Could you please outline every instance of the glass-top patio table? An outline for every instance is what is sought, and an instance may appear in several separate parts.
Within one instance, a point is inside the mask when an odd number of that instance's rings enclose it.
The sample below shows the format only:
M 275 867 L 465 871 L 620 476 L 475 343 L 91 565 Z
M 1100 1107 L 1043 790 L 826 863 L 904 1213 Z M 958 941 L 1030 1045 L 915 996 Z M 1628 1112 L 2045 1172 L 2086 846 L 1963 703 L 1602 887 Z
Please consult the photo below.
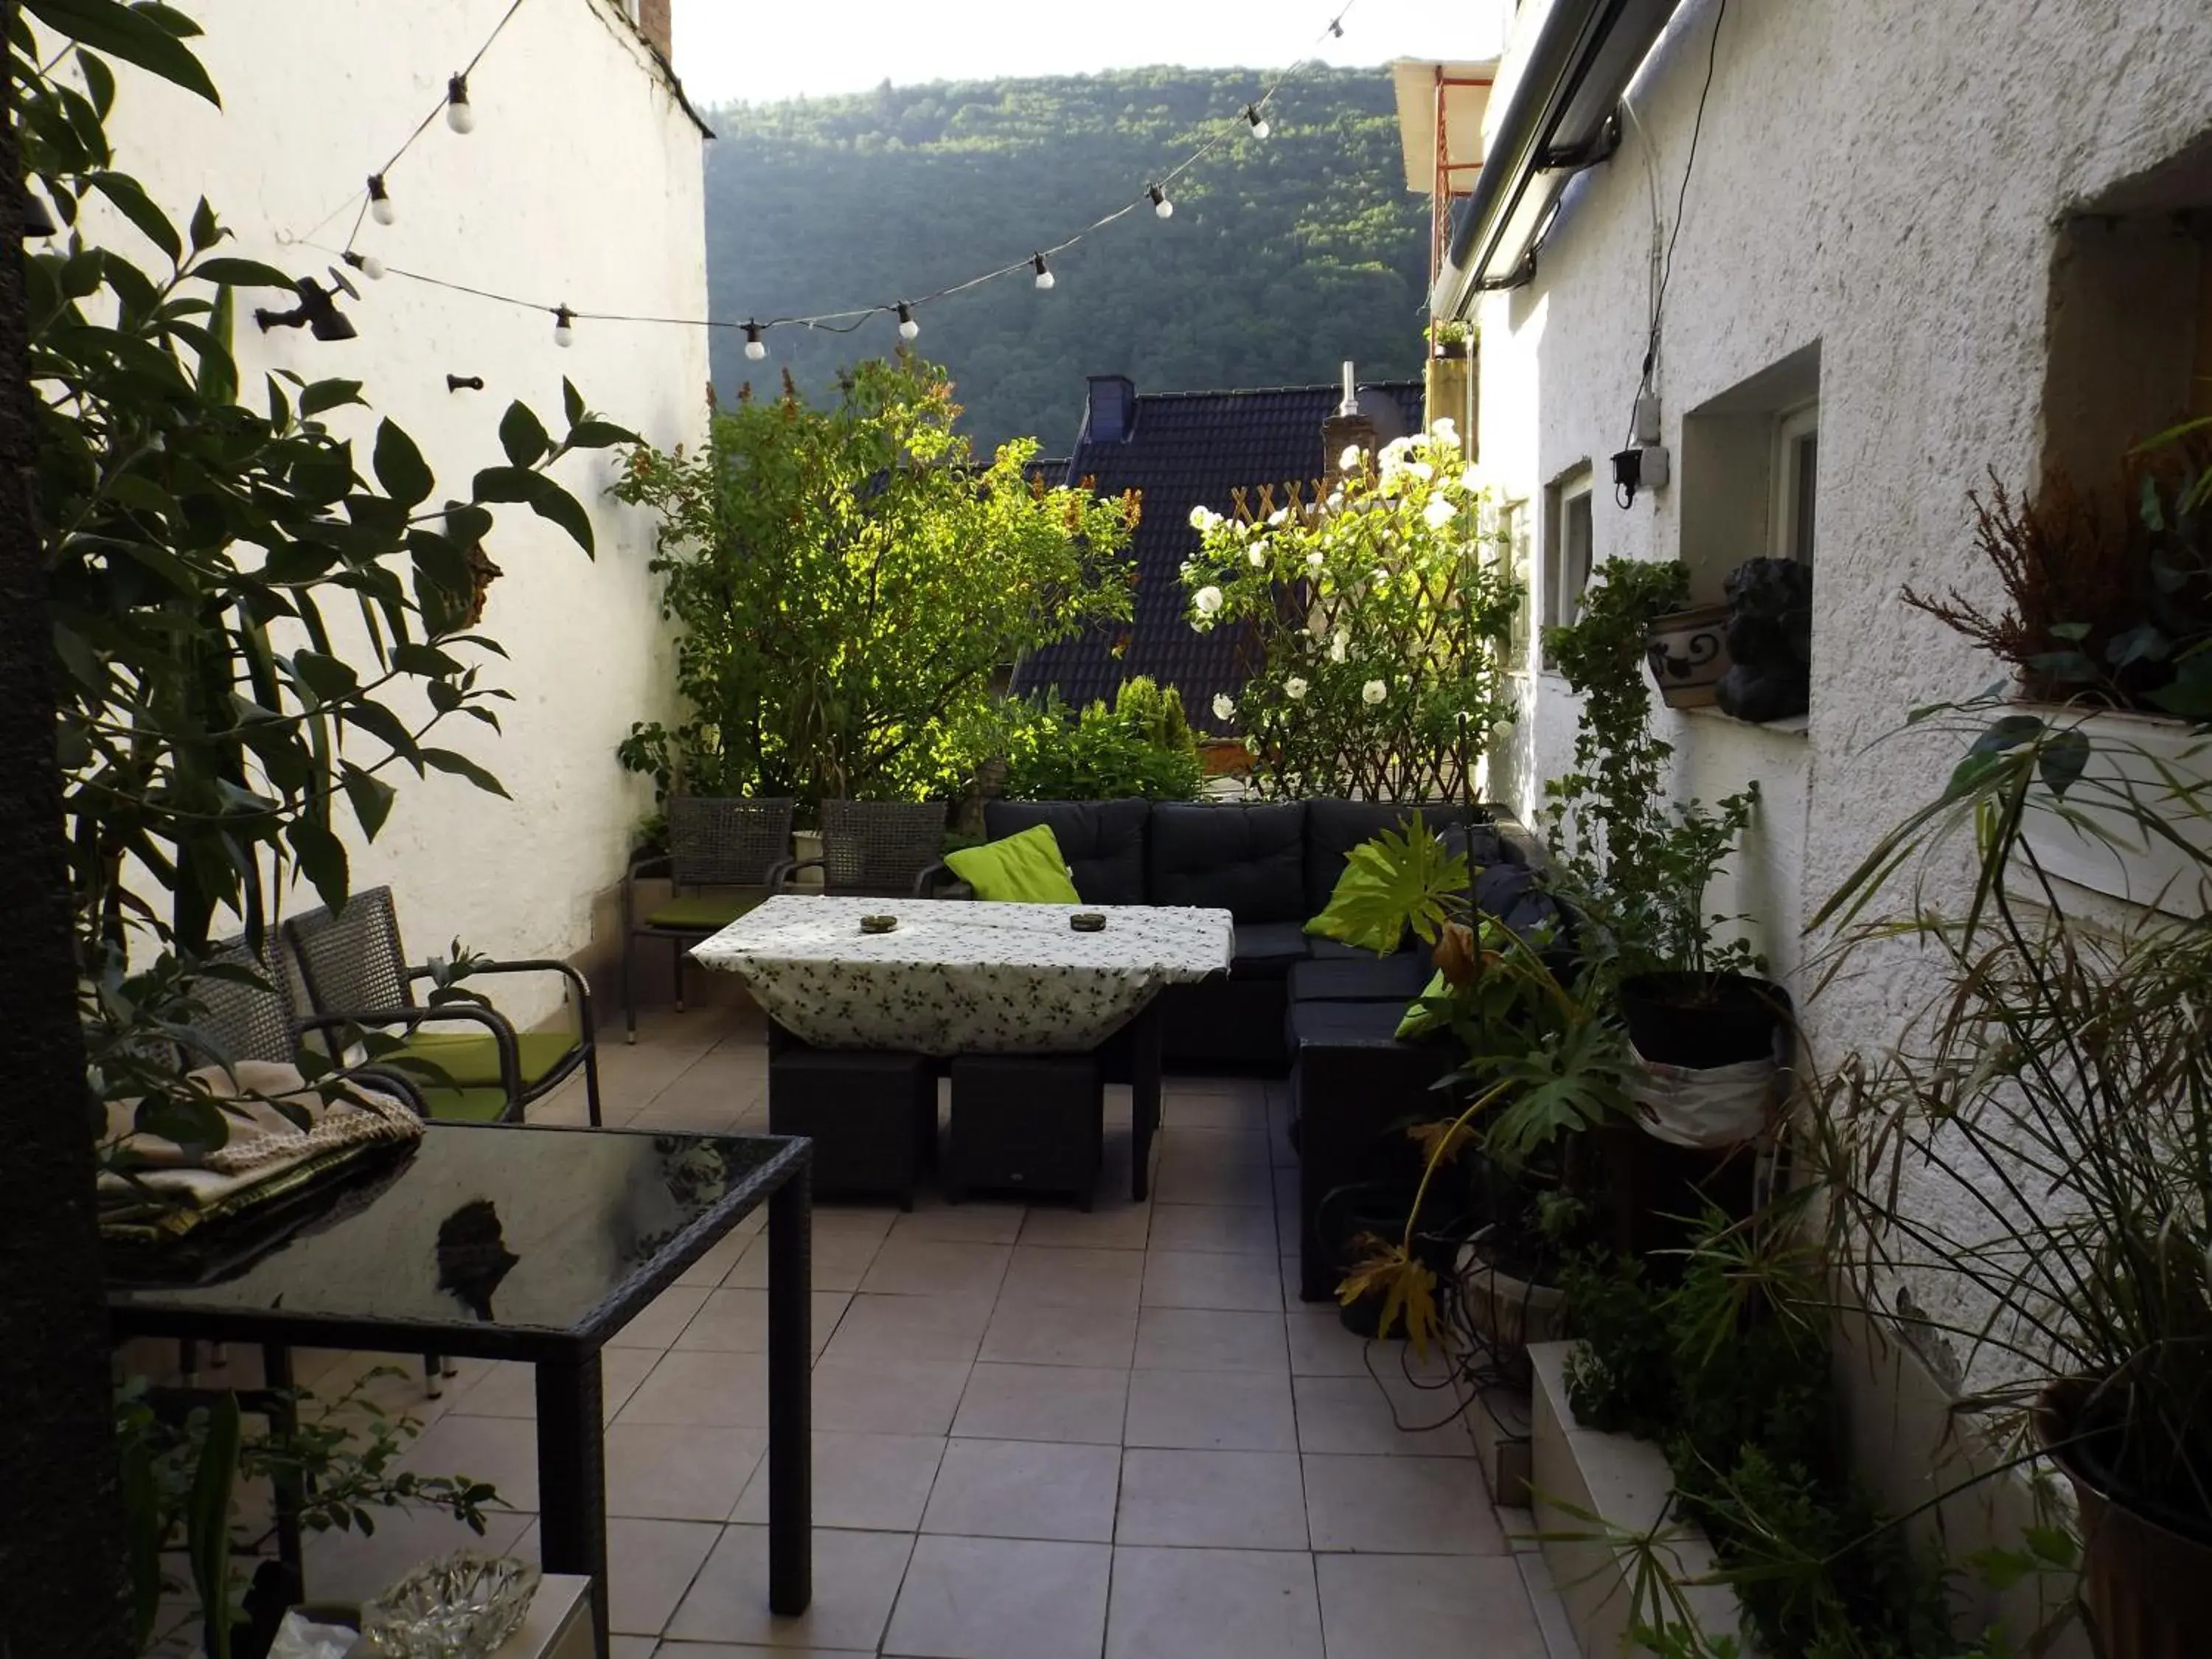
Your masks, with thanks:
M 769 1204 L 769 1600 L 773 1612 L 794 1615 L 811 1601 L 810 1142 L 799 1139 L 436 1123 L 400 1162 L 271 1207 L 283 1212 L 218 1224 L 230 1255 L 197 1249 L 188 1273 L 173 1248 L 112 1249 L 105 1264 L 112 1334 L 260 1343 L 270 1349 L 270 1388 L 286 1387 L 289 1346 L 315 1346 L 520 1361 L 536 1367 L 540 1558 L 544 1571 L 590 1575 L 599 1653 L 609 1650 L 601 1347 L 747 1213 Z
M 1235 931 L 1229 910 L 1160 906 L 1099 906 L 785 895 L 775 896 L 691 950 L 702 965 L 739 975 L 769 1017 L 805 1042 L 820 1047 L 883 1049 L 932 1055 L 1093 1051 L 1126 1025 L 1133 1028 L 1132 1198 L 1146 1198 L 1151 1139 L 1159 1120 L 1160 1051 L 1158 995 L 1164 987 L 1228 971 Z M 1104 918 L 1097 931 L 1077 931 L 1070 918 L 1087 913 Z M 865 916 L 896 917 L 890 932 L 863 932 Z

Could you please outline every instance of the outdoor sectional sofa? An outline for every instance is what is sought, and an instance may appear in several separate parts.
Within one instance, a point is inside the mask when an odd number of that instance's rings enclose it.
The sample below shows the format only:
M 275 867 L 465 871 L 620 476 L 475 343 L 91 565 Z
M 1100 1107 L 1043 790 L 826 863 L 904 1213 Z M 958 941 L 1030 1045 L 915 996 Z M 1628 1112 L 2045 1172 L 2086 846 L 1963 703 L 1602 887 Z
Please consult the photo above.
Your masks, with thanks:
M 1366 1182 L 1413 1174 L 1415 1153 L 1399 1126 L 1434 1109 L 1430 1090 L 1452 1063 L 1449 1044 L 1399 1042 L 1395 1028 L 1432 973 L 1427 953 L 1417 942 L 1387 957 L 1304 933 L 1304 922 L 1325 908 L 1352 848 L 1411 819 L 1413 805 L 1324 799 L 1288 803 L 1173 803 L 1125 800 L 988 804 L 984 828 L 992 841 L 1048 824 L 1083 902 L 1103 905 L 1168 904 L 1228 908 L 1235 921 L 1235 951 L 1229 975 L 1163 992 L 1164 1056 L 1170 1069 L 1228 1071 L 1290 1079 L 1300 1163 L 1299 1218 L 1302 1295 L 1313 1301 L 1330 1295 L 1336 1278 L 1335 1248 L 1318 1230 L 1331 1195 Z M 1431 803 L 1419 807 L 1425 824 L 1439 830 L 1463 827 L 1486 909 L 1523 904 L 1544 859 L 1540 846 L 1499 806 Z M 1125 1075 L 1111 1044 L 1104 1055 L 1108 1076 Z

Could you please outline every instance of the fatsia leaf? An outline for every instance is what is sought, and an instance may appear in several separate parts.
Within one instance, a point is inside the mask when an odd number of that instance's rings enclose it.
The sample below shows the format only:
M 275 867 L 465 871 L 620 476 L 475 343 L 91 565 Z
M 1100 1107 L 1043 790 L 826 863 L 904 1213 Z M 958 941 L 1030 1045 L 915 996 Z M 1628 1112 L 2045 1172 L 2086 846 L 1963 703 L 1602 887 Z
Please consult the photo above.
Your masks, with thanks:
M 104 196 L 173 262 L 181 259 L 185 247 L 175 227 L 134 179 L 109 171 L 93 173 L 87 182 Z
M 203 64 L 184 44 L 167 8 L 156 11 L 125 6 L 115 0 L 23 0 L 23 9 L 55 31 L 89 48 L 135 64 L 198 94 L 220 107 L 221 97 Z
M 343 787 L 365 836 L 373 842 L 388 817 L 396 793 L 392 787 L 358 767 L 347 763 L 343 770 Z
M 560 526 L 589 556 L 596 557 L 595 536 L 585 508 L 565 488 L 542 475 L 534 475 L 538 484 L 530 496 L 530 504 L 538 515 Z
M 573 449 L 598 449 L 610 447 L 618 444 L 635 444 L 642 441 L 639 434 L 614 422 L 600 420 L 581 420 L 572 426 L 564 441 L 567 447 Z
M 499 437 L 510 463 L 517 468 L 530 468 L 544 459 L 551 448 L 551 441 L 538 417 L 527 405 L 519 400 L 511 403 L 499 423 Z
M 504 787 L 494 775 L 475 762 L 454 751 L 439 748 L 424 748 L 420 752 L 422 762 L 433 769 L 465 778 L 481 790 L 509 799 Z
M 305 875 L 325 905 L 335 910 L 343 908 L 348 896 L 349 869 L 347 854 L 342 841 L 325 826 L 303 817 L 286 825 L 283 835 L 300 871 Z
M 292 290 L 295 288 L 295 281 L 283 270 L 270 264 L 247 258 L 227 256 L 200 260 L 193 265 L 191 274 L 202 279 L 228 286 L 264 288 Z
M 587 411 L 587 407 L 582 395 L 569 380 L 564 377 L 562 380 L 562 392 L 565 418 L 571 428 L 584 418 Z
M 333 379 L 314 382 L 304 389 L 298 401 L 299 413 L 304 417 L 320 414 L 331 409 L 363 402 L 361 393 L 362 383 L 357 380 Z
M 380 422 L 374 453 L 374 466 L 379 483 L 393 499 L 411 508 L 428 497 L 435 480 L 413 439 L 390 419 Z
M 1397 951 L 1408 927 L 1425 941 L 1434 941 L 1455 904 L 1464 896 L 1470 880 L 1468 856 L 1451 853 L 1416 813 L 1405 831 L 1388 830 L 1352 850 L 1327 908 L 1309 924 L 1309 931 L 1383 955 Z

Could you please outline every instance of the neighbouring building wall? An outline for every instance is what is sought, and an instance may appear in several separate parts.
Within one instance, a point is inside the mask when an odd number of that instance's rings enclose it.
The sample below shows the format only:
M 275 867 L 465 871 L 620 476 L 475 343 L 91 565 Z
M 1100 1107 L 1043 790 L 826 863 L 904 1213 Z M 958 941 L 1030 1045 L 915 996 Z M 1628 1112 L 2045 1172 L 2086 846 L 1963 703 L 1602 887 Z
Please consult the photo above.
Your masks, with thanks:
M 1481 299 L 1480 460 L 1499 496 L 1522 505 L 1539 593 L 1563 551 L 1546 489 L 1593 467 L 1592 557 L 1686 558 L 1700 601 L 1717 600 L 1726 570 L 1767 551 L 1767 446 L 1750 434 L 1817 387 L 1818 439 L 1813 690 L 1809 719 L 1759 728 L 1710 712 L 1658 715 L 1678 753 L 1676 789 L 1708 799 L 1756 778 L 1765 797 L 1739 882 L 1713 908 L 1753 910 L 1776 968 L 1807 989 L 1805 924 L 1881 834 L 1933 795 L 1957 755 L 1950 742 L 1881 739 L 1918 704 L 1973 693 L 2001 671 L 1957 636 L 1899 601 L 1906 583 L 1994 597 L 1995 582 L 1972 551 L 1967 492 L 1996 476 L 2019 489 L 2061 462 L 2095 474 L 2183 407 L 2191 362 L 2207 360 L 2203 226 L 2174 210 L 2212 207 L 2212 10 L 2197 0 L 1961 0 L 1936 8 L 1906 0 L 1729 3 L 1666 288 L 1657 375 L 1674 481 L 1623 509 L 1613 503 L 1607 457 L 1626 444 L 1659 270 L 1674 222 L 1717 4 L 1687 0 L 1632 88 L 1620 151 L 1570 185 L 1528 285 Z M 1570 757 L 1576 701 L 1531 649 L 1521 726 L 1500 765 L 1525 811 Z M 1893 1036 L 1912 995 L 1909 974 L 1838 983 L 1805 1010 L 1811 1053 L 1822 1059 Z M 1923 1483 L 1940 1411 L 1894 1408 L 1889 1453 Z M 1492 111 L 1494 120 L 1546 5 L 1523 6 Z M 2087 210 L 2134 216 L 2117 223 L 2071 218 Z
M 521 398 L 559 433 L 565 375 L 595 410 L 665 447 L 703 436 L 708 370 L 703 329 L 579 322 L 573 349 L 556 349 L 550 307 L 704 318 L 703 135 L 621 0 L 538 0 L 518 9 L 470 80 L 477 128 L 464 137 L 437 120 L 389 174 L 397 223 L 362 225 L 358 246 L 393 267 L 538 301 L 549 310 L 524 310 L 390 276 L 341 303 L 360 337 L 328 343 L 292 329 L 259 334 L 242 313 L 236 343 L 246 398 L 258 398 L 265 370 L 360 379 L 371 406 L 413 434 L 449 494 L 501 457 L 495 428 L 508 402 Z M 501 568 L 481 628 L 509 653 L 488 662 L 485 678 L 512 691 L 500 736 L 469 720 L 448 722 L 439 738 L 494 770 L 514 799 L 488 795 L 451 776 L 399 775 L 397 807 L 377 842 L 356 854 L 354 884 L 392 884 L 414 957 L 443 951 L 452 938 L 499 957 L 569 957 L 589 943 L 594 898 L 618 880 L 632 828 L 651 805 L 650 786 L 618 769 L 613 750 L 633 720 L 660 716 L 671 696 L 670 641 L 648 571 L 653 521 L 605 496 L 617 461 L 602 451 L 563 460 L 556 473 L 589 509 L 599 544 L 596 562 L 524 506 L 502 507 L 487 550 Z M 500 21 L 507 0 L 182 0 L 208 33 L 195 45 L 225 98 L 221 112 L 126 68 L 112 131 L 119 159 L 182 225 L 202 193 L 238 235 L 231 251 L 320 278 L 347 241 L 365 177 L 384 163 Z M 551 1014 L 558 990 L 518 986 L 500 999 L 520 1020 Z M 331 416 L 364 454 L 374 420 Z M 447 374 L 483 378 L 483 390 L 448 391 Z M 285 900 L 295 909 L 315 902 L 304 888 Z

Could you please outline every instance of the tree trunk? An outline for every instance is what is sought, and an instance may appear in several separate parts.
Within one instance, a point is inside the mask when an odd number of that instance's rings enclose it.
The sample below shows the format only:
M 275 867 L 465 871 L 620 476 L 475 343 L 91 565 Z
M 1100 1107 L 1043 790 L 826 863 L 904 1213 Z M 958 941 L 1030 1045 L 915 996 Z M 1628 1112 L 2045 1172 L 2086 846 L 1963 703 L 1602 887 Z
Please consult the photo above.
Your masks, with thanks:
M 20 256 L 21 204 L 10 82 L 9 119 L 0 126 L 0 1071 L 7 1097 L 0 1109 L 0 1655 L 122 1659 L 131 1649 L 123 1599 L 124 1549 L 94 1204 L 94 1139 L 87 1114 L 60 800 L 44 562 L 28 484 L 36 427 L 26 366 L 26 289 Z M 15 0 L 0 0 L 0 22 L 15 25 Z

